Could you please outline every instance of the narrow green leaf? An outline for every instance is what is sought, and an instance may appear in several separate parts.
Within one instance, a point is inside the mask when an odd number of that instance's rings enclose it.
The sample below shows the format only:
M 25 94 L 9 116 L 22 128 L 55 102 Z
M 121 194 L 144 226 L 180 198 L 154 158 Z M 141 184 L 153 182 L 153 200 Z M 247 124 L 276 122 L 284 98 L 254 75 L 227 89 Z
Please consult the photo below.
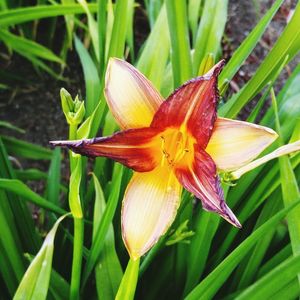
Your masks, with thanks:
M 1 252 L 1 257 L 4 256 L 1 260 L 5 258 L 7 259 L 6 264 L 6 271 L 10 273 L 10 277 L 3 279 L 6 281 L 10 279 L 12 280 L 11 287 L 14 291 L 17 287 L 17 283 L 20 281 L 25 270 L 24 265 L 22 258 L 22 254 L 16 242 L 17 237 L 14 236 L 14 232 L 10 226 L 9 219 L 5 216 L 6 212 L 0 208 L 0 224 L 1 228 L 0 243 L 0 249 L 4 252 Z M 1 263 L 1 271 L 2 275 L 7 274 L 3 269 L 3 265 Z M 4 200 L 2 196 L 0 200 Z
M 134 61 L 135 61 L 135 57 L 134 40 L 134 33 L 133 29 L 134 17 L 135 1 L 133 0 L 128 0 L 127 15 L 127 22 L 126 29 L 127 27 L 126 36 L 126 42 L 129 48 L 131 60 Z
M 282 64 L 287 55 L 292 59 L 295 53 L 291 53 L 291 51 L 296 43 L 297 43 L 300 36 L 300 28 L 298 22 L 300 15 L 300 3 L 298 3 L 294 12 L 293 16 L 287 25 L 285 29 L 276 42 L 274 46 L 257 70 L 255 74 L 245 86 L 241 89 L 239 93 L 235 94 L 226 104 L 221 107 L 220 112 L 221 115 L 231 118 L 234 118 L 239 112 L 269 81 L 275 72 L 282 67 Z
M 0 26 L 11 26 L 25 22 L 32 21 L 38 19 L 70 14 L 79 14 L 84 13 L 83 8 L 78 3 L 73 5 L 43 5 L 28 7 L 18 8 L 0 12 Z M 91 12 L 96 12 L 97 8 L 97 4 L 89 4 L 88 7 Z
M 257 243 L 252 252 L 250 256 L 245 260 L 245 264 L 241 265 L 235 275 L 236 280 L 233 281 L 237 284 L 237 289 L 241 290 L 245 288 L 250 285 L 257 274 L 257 270 L 258 270 L 269 247 L 272 239 L 276 230 L 276 227 L 274 227 L 273 231 L 267 234 Z M 277 213 L 282 206 L 282 199 L 275 193 L 273 193 L 272 197 L 269 198 L 267 203 L 265 204 L 259 217 L 256 224 L 255 229 L 261 224 L 262 224 L 271 217 L 275 213 Z
M 0 29 L 0 40 L 1 40 L 7 45 L 14 50 L 18 50 L 20 52 L 24 52 L 28 54 L 32 55 L 51 61 L 63 64 L 65 63 L 49 49 L 33 41 L 17 35 L 11 33 L 7 30 Z
M 91 13 L 88 6 L 86 1 L 84 0 L 77 0 L 83 8 L 87 16 L 88 22 L 89 33 L 91 36 L 92 42 L 94 49 L 95 54 L 98 62 L 99 62 L 100 58 L 99 54 L 100 54 L 99 46 L 99 42 L 98 29 L 97 23 Z
M 211 0 L 205 2 L 200 23 L 197 34 L 194 57 L 193 62 L 193 76 L 197 75 L 199 68 L 201 62 L 207 54 L 211 53 L 215 57 L 217 58 L 221 43 L 221 41 L 224 31 L 227 18 L 227 12 L 228 0 Z
M 10 123 L 5 121 L 1 121 L 0 119 L 0 127 L 4 127 L 15 131 L 20 133 L 23 134 L 25 133 L 25 130 L 21 129 L 22 128 L 17 127 Z
M 168 24 L 165 5 L 163 5 L 158 16 L 144 47 L 141 52 L 137 63 L 137 67 L 154 85 L 158 90 L 161 88 L 162 82 L 164 78 L 165 70 L 167 62 L 169 57 L 170 47 L 170 36 L 168 30 Z M 172 87 L 172 79 L 167 82 L 171 82 Z
M 74 27 L 74 16 L 73 14 L 67 15 L 67 14 L 63 17 L 65 18 L 67 34 L 67 46 L 70 48 L 72 48 L 72 39 Z M 64 5 L 73 5 L 75 4 L 75 0 L 61 0 L 61 3 Z
M 40 246 L 41 241 L 39 236 L 35 230 L 34 224 L 31 213 L 28 208 L 27 203 L 24 203 L 21 198 L 22 196 L 19 197 L 13 193 L 7 192 L 2 191 L 1 204 L 1 208 L 5 213 L 7 221 L 16 241 L 20 251 L 23 249 L 27 251 L 36 251 Z M 15 175 L 11 164 L 1 138 L 0 139 L 0 178 L 15 179 Z M 22 243 L 22 247 L 19 243 L 19 237 Z M 20 219 L 23 222 L 19 222 Z
M 82 174 L 82 168 L 81 157 L 76 157 L 75 161 L 76 163 L 75 167 L 70 177 L 69 194 L 69 204 L 70 210 L 74 218 L 81 218 L 84 216 L 83 215 L 80 198 L 80 186 Z
M 59 214 L 62 214 L 67 213 L 63 209 L 48 201 L 37 194 L 30 189 L 30 188 L 20 181 L 15 179 L 6 179 L 0 178 L 0 189 L 1 189 L 15 193 L 23 198 L 24 198 L 38 206 L 49 210 Z
M 298 279 L 294 279 L 289 282 L 289 283 L 282 287 L 279 291 L 272 295 L 272 299 L 275 300 L 283 300 L 281 299 L 289 300 L 293 300 L 298 298 L 300 291 L 299 284 L 297 280 Z
M 266 275 L 249 287 L 238 296 L 235 298 L 236 300 L 251 299 L 271 299 L 273 294 L 277 292 L 297 276 L 300 268 L 300 255 L 297 255 L 286 260 L 271 271 Z
M 11 137 L 5 136 L 1 136 L 1 138 L 9 154 L 31 159 L 41 159 L 50 160 L 52 157 L 52 151 L 43 147 L 24 141 Z
M 104 245 L 104 241 L 113 218 L 117 205 L 119 197 L 120 190 L 123 171 L 122 166 L 118 164 L 115 164 L 114 173 L 112 184 L 111 193 L 110 193 L 106 208 L 97 231 L 96 237 L 92 244 L 88 258 L 86 264 L 83 276 L 83 284 L 84 286 L 97 261 L 102 250 Z
M 190 28 L 192 32 L 193 42 L 193 44 L 195 44 L 197 31 L 199 18 L 200 18 L 200 10 L 202 2 L 202 0 L 189 0 L 188 3 L 188 19 Z
M 222 87 L 226 82 L 231 80 L 238 70 L 253 50 L 254 48 L 260 40 L 261 37 L 277 11 L 282 4 L 283 0 L 277 0 L 273 5 L 267 12 L 242 43 L 233 54 L 229 61 L 225 66 L 219 77 L 219 86 Z
M 50 163 L 47 180 L 47 189 L 46 193 L 47 197 L 46 198 L 51 202 L 57 205 L 58 205 L 59 201 L 60 180 L 61 154 L 61 149 L 56 147 L 53 151 L 53 156 Z
M 63 300 L 68 298 L 69 296 L 69 291 L 70 287 L 67 281 L 58 273 L 52 268 L 50 279 L 49 289 L 50 293 L 54 296 L 55 299 L 59 300 Z
M 123 56 L 125 45 L 127 27 L 128 9 L 128 0 L 120 0 L 116 2 L 115 10 L 115 14 L 110 43 L 109 47 L 108 58 L 111 57 L 115 57 L 122 58 Z
M 298 184 L 289 159 L 287 156 L 279 157 L 279 163 L 281 180 L 282 196 L 285 208 L 297 200 L 295 199 L 300 199 L 300 193 L 298 188 Z M 300 209 L 298 206 L 294 211 L 289 214 L 287 219 L 289 232 L 293 253 L 295 255 L 300 255 L 300 221 L 299 219 Z M 278 144 L 281 146 L 283 143 L 283 141 L 280 122 L 278 114 L 278 109 L 275 94 L 273 88 L 271 91 L 273 109 L 275 113 L 275 118 L 276 128 L 280 136 Z M 298 279 L 300 284 L 300 273 L 299 271 Z
M 97 17 L 98 33 L 98 37 L 99 47 L 98 45 L 99 53 L 99 58 L 100 72 L 104 73 L 105 57 L 106 38 L 107 8 L 107 0 L 98 0 Z
M 52 260 L 54 248 L 54 240 L 57 229 L 60 222 L 68 215 L 62 215 L 56 222 L 49 233 L 48 233 L 42 246 L 40 250 L 30 265 L 25 274 L 19 286 L 13 299 L 15 300 L 22 299 L 46 299 L 47 296 L 50 277 L 52 266 Z
M 279 251 L 264 264 L 259 270 L 258 275 L 257 273 L 257 278 L 260 278 L 265 275 L 273 269 L 282 262 L 288 258 L 292 255 L 292 249 L 290 243 L 289 244 Z
M 188 30 L 187 9 L 186 5 L 186 1 L 179 1 L 167 0 L 166 2 L 167 16 L 171 41 L 171 57 L 173 70 L 174 82 L 174 87 L 176 88 L 190 78 L 192 74 L 192 65 L 190 51 L 190 46 Z
M 112 222 L 109 226 L 102 251 L 95 267 L 96 282 L 97 292 L 99 299 L 104 299 L 111 300 L 115 299 L 116 294 L 123 275 L 122 268 L 117 255 L 115 248 L 115 243 L 114 232 Z M 105 210 L 106 206 L 104 195 L 101 187 L 97 178 L 93 173 L 93 179 L 95 187 L 95 205 L 94 210 L 93 233 L 93 240 L 95 240 L 96 234 L 98 229 Z
M 255 244 L 261 238 L 267 233 L 274 228 L 275 225 L 291 211 L 300 204 L 299 200 L 286 208 L 282 210 L 275 215 L 255 231 L 234 250 L 203 280 L 196 287 L 185 299 L 190 300 L 211 299 L 216 293 L 239 263 L 249 252 Z
M 84 74 L 86 90 L 86 117 L 90 116 L 93 112 L 97 106 L 98 102 L 100 101 L 101 89 L 100 81 L 97 69 L 94 63 L 87 50 L 77 36 L 73 39 L 75 40 L 75 47 L 80 59 Z

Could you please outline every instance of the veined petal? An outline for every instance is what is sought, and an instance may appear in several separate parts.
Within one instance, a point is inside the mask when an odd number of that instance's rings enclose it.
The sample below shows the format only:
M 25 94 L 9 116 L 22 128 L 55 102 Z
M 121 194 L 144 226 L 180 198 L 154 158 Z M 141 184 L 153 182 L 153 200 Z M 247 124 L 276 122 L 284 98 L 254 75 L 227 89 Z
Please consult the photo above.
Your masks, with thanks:
M 132 129 L 120 132 L 117 133 L 109 137 L 100 137 L 91 139 L 87 139 L 75 141 L 53 141 L 49 143 L 55 146 L 65 146 L 72 150 L 73 152 L 92 157 L 102 156 L 103 157 L 107 157 L 115 160 L 136 171 L 145 172 L 152 170 L 159 164 L 161 158 L 160 147 L 160 139 L 156 138 L 159 133 L 160 132 L 152 128 L 140 128 L 138 129 Z
M 209 153 L 220 171 L 231 171 L 237 169 L 253 160 L 256 157 L 278 137 L 276 132 L 269 128 L 246 122 L 222 118 L 218 118 L 215 124 L 211 138 L 205 151 Z
M 124 129 L 146 127 L 150 125 L 154 115 L 163 100 L 163 99 L 159 93 L 147 78 L 135 68 L 127 62 L 112 57 L 109 61 L 106 73 L 105 92 L 108 105 L 117 122 L 123 130 Z
M 185 189 L 192 193 L 201 200 L 204 209 L 210 211 L 215 212 L 219 214 L 230 223 L 235 226 L 240 228 L 241 226 L 239 222 L 224 200 L 223 192 L 220 186 L 220 181 L 216 171 L 216 167 L 212 159 L 199 145 L 195 145 L 194 150 L 195 150 L 194 161 L 189 164 L 178 166 L 175 172 L 178 179 Z
M 217 77 L 221 70 L 225 61 L 221 61 L 211 69 L 208 73 L 201 77 L 198 77 L 189 81 L 180 87 L 163 102 L 153 119 L 151 126 L 162 129 L 170 127 L 186 128 L 194 137 L 202 148 L 205 148 L 210 137 L 217 114 L 217 104 L 219 97 L 217 86 Z
M 135 173 L 128 186 L 124 197 L 122 209 L 122 233 L 125 244 L 130 255 L 133 259 L 137 259 L 150 249 L 167 230 L 172 223 L 174 219 L 180 202 L 181 186 L 173 173 L 168 168 L 158 167 L 152 171 L 145 173 Z

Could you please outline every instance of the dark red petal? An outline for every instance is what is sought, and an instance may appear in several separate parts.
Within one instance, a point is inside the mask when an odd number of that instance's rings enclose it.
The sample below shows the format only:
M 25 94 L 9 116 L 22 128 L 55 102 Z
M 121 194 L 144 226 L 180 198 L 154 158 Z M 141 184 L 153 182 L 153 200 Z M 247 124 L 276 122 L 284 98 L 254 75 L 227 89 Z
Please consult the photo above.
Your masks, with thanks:
M 160 139 L 156 137 L 159 131 L 155 129 L 146 127 L 148 128 L 131 129 L 119 132 L 109 137 L 100 137 L 75 141 L 59 141 L 51 142 L 49 143 L 55 146 L 66 146 L 74 152 L 87 156 L 94 157 L 100 156 L 107 157 L 119 162 L 132 169 L 139 172 L 144 172 L 149 171 L 155 168 L 159 162 L 160 157 Z
M 198 143 L 202 148 L 206 147 L 212 132 L 213 127 L 216 119 L 217 104 L 219 96 L 217 88 L 217 78 L 224 65 L 224 59 L 216 65 L 205 75 L 191 80 L 180 87 L 172 94 L 168 97 L 166 101 L 162 103 L 159 109 L 156 113 L 151 124 L 151 127 L 163 129 L 170 127 L 179 127 L 184 125 L 190 133 L 194 136 Z
M 221 215 L 222 217 L 235 226 L 240 228 L 241 226 L 239 222 L 228 206 L 226 204 L 224 200 L 223 192 L 220 185 L 220 181 L 216 171 L 216 166 L 211 158 L 199 145 L 195 145 L 194 150 L 195 148 L 194 162 L 189 166 L 187 165 L 178 167 L 175 171 L 177 177 L 186 190 L 194 194 L 197 198 L 201 199 L 202 205 L 205 210 L 215 212 Z

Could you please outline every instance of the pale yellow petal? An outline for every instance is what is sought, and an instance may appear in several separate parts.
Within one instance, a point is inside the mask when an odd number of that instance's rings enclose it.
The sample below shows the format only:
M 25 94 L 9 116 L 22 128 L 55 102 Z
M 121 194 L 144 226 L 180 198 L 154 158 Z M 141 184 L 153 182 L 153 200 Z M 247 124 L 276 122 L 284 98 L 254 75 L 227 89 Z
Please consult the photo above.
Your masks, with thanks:
M 149 126 L 155 113 L 162 102 L 163 99 L 159 93 L 147 78 L 131 65 L 124 61 L 116 58 L 111 58 L 109 61 L 106 74 L 105 93 L 107 101 L 112 113 L 120 127 L 124 129 L 144 127 Z
M 276 132 L 269 128 L 246 122 L 222 118 L 218 118 L 215 124 L 214 130 L 206 150 L 210 154 L 217 166 L 218 170 L 223 171 L 231 171 L 237 169 L 253 160 L 255 158 L 278 137 Z
M 127 188 L 123 202 L 122 211 L 122 233 L 125 244 L 130 255 L 133 259 L 137 259 L 150 249 L 167 230 L 174 220 L 180 201 L 181 187 L 174 174 L 167 168 L 159 167 L 152 171 L 145 173 L 135 173 Z

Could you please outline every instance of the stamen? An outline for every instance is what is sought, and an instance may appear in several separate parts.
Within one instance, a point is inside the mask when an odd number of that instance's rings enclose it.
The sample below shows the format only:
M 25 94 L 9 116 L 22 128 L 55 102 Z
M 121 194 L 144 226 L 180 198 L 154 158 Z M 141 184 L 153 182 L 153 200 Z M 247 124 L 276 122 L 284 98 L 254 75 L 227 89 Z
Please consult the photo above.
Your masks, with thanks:
M 190 152 L 190 146 L 191 146 L 189 138 L 186 133 L 181 131 L 171 129 L 166 131 L 164 136 L 160 136 L 161 140 L 161 144 L 162 156 L 161 165 L 163 166 L 167 160 L 170 167 L 174 167 L 177 163 L 181 161 L 186 154 Z

